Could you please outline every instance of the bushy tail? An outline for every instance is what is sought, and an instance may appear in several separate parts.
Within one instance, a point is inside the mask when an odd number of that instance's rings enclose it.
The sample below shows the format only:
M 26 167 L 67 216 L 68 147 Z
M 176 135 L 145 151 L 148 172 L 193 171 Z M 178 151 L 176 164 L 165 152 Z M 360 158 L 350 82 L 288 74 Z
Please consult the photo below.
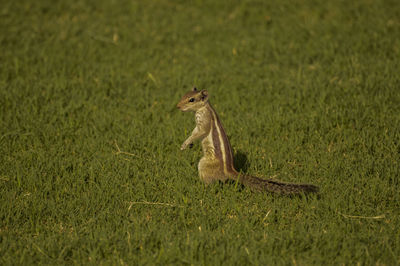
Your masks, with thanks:
M 262 192 L 263 191 L 281 194 L 291 195 L 295 194 L 308 193 L 318 192 L 318 187 L 313 185 L 307 184 L 298 184 L 286 183 L 278 181 L 274 181 L 270 179 L 264 179 L 248 175 L 239 175 L 238 177 L 240 183 L 254 191 L 258 191 Z

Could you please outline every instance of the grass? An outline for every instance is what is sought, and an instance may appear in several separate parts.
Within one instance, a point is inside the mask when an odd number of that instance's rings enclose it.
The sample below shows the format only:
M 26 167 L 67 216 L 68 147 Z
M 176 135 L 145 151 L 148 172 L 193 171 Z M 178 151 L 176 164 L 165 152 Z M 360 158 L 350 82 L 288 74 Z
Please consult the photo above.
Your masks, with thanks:
M 1 265 L 30 264 L 184 264 L 207 265 L 234 264 L 277 265 L 366 264 L 400 265 L 400 195 L 399 191 L 400 133 L 400 4 L 396 1 L 299 1 L 169 1 L 32 1 L 3 1 L 0 8 L 0 259 Z M 256 193 L 227 184 L 215 184 L 205 187 L 197 177 L 197 163 L 201 155 L 200 145 L 183 152 L 178 149 L 194 126 L 193 115 L 177 112 L 175 104 L 192 85 L 209 90 L 212 103 L 222 119 L 234 149 L 236 165 L 243 171 L 260 176 L 273 176 L 284 181 L 316 184 L 322 189 L 319 196 L 292 198 Z

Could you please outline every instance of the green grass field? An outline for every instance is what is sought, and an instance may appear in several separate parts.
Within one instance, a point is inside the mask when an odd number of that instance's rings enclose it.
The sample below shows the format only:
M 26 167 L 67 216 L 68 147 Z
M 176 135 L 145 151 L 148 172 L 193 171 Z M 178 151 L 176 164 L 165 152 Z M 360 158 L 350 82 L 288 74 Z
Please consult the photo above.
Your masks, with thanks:
M 396 0 L 326 1 L 305 0 L 283 1 L 174 1 L 170 0 L 128 1 L 87 0 L 77 1 L 0 1 L 0 265 L 60 264 L 119 265 L 254 265 L 400 265 L 400 2 Z M 179 147 L 194 127 L 194 114 L 180 113 L 175 106 L 181 96 L 194 85 L 210 92 L 210 100 L 220 116 L 233 146 L 237 169 L 248 173 L 298 183 L 311 183 L 320 187 L 319 196 L 291 198 L 258 193 L 229 184 L 215 184 L 205 187 L 198 178 L 197 163 L 202 154 L 198 143 L 190 150 L 180 151 Z

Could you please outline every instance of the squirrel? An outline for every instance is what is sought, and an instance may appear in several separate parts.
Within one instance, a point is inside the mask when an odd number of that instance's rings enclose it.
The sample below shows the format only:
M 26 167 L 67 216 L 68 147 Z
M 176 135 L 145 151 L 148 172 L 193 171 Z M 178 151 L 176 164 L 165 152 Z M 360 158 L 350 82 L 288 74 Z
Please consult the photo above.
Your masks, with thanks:
M 188 146 L 192 147 L 194 141 L 199 139 L 202 143 L 203 156 L 198 163 L 198 170 L 200 178 L 206 185 L 219 180 L 224 182 L 228 180 L 233 180 L 238 182 L 254 191 L 262 191 L 290 195 L 314 192 L 318 192 L 318 187 L 310 184 L 295 184 L 261 178 L 245 174 L 240 173 L 234 168 L 233 161 L 233 155 L 231 146 L 221 122 L 216 112 L 209 102 L 209 96 L 207 90 L 199 90 L 194 87 L 191 91 L 187 92 L 181 99 L 177 105 L 177 108 L 184 112 L 191 111 L 195 112 L 195 116 L 196 126 L 191 134 L 184 142 L 181 147 L 181 150 L 185 150 Z

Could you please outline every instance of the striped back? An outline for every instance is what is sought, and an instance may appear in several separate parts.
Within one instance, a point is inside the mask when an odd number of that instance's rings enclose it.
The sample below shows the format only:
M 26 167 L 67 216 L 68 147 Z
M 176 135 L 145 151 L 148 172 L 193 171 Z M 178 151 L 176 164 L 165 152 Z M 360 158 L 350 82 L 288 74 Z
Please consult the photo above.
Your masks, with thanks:
M 234 167 L 233 162 L 233 154 L 231 146 L 227 137 L 224 129 L 217 114 L 210 104 L 208 103 L 207 108 L 211 115 L 212 120 L 211 127 L 211 131 L 213 144 L 215 151 L 215 155 L 220 162 L 221 171 L 228 175 L 237 174 L 237 172 Z

